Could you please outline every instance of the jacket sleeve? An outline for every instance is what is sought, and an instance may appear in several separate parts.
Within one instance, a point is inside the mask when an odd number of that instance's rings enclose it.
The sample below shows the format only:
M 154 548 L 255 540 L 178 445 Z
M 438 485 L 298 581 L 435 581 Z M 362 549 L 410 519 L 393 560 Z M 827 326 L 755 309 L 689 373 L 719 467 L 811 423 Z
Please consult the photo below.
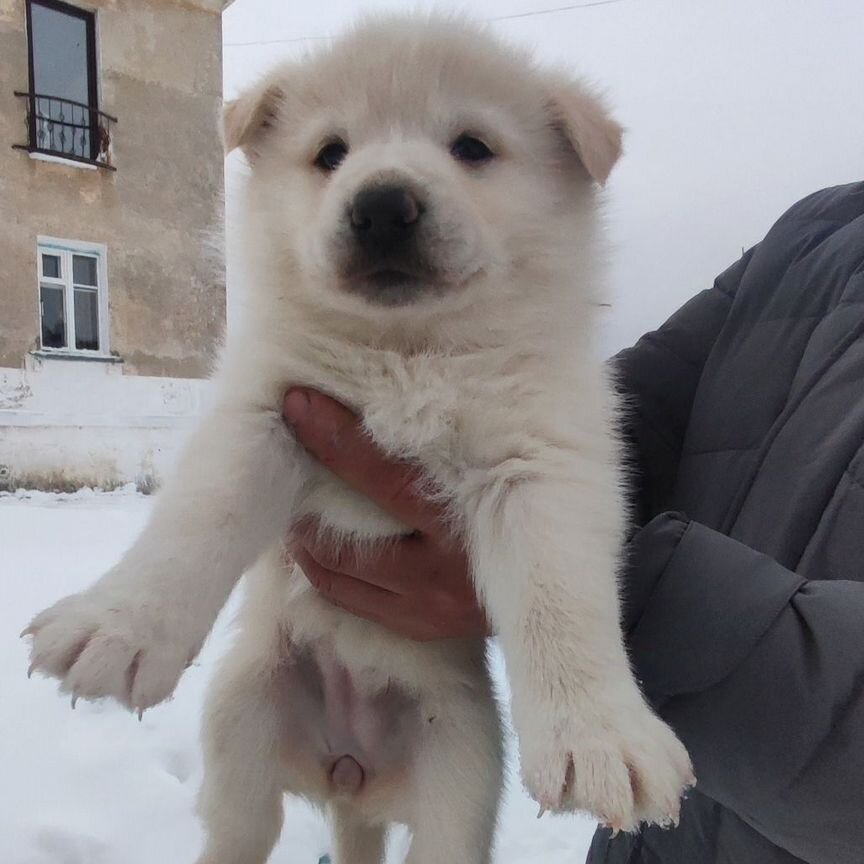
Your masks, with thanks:
M 768 557 L 698 523 L 668 512 L 655 518 L 632 539 L 628 583 L 635 590 L 625 625 L 636 673 L 649 700 L 677 732 L 691 753 L 700 791 L 729 808 L 774 843 L 809 864 L 860 864 L 864 859 L 864 583 L 849 581 L 807 581 Z
M 627 447 L 635 522 L 642 525 L 652 516 L 668 508 L 668 501 L 675 483 L 684 436 L 689 420 L 693 400 L 707 359 L 727 318 L 735 293 L 752 254 L 753 249 L 717 278 L 713 287 L 697 294 L 658 329 L 643 336 L 634 346 L 619 353 L 610 363 L 623 403 L 623 433 Z

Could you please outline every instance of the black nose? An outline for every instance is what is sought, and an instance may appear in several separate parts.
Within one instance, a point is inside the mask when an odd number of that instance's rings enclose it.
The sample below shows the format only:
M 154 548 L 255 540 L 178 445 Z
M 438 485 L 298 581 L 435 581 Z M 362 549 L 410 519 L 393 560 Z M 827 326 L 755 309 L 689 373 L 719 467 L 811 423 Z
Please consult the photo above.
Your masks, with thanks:
M 353 233 L 359 244 L 371 254 L 378 255 L 399 251 L 412 237 L 422 214 L 422 207 L 412 193 L 397 185 L 379 185 L 365 188 L 357 194 L 351 207 L 350 220 Z

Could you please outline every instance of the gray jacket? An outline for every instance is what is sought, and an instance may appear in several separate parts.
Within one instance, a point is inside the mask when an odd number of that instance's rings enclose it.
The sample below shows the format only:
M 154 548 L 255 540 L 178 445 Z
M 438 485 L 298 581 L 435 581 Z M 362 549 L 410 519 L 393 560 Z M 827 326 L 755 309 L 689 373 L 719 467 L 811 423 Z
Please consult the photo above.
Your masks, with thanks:
M 819 192 L 798 203 L 779 220 L 764 240 L 653 333 L 619 356 L 621 381 L 632 407 L 628 430 L 632 440 L 641 528 L 631 541 L 626 625 L 633 662 L 648 697 L 685 743 L 693 758 L 698 784 L 685 801 L 677 830 L 650 828 L 635 836 L 596 833 L 588 864 L 864 864 L 864 182 Z

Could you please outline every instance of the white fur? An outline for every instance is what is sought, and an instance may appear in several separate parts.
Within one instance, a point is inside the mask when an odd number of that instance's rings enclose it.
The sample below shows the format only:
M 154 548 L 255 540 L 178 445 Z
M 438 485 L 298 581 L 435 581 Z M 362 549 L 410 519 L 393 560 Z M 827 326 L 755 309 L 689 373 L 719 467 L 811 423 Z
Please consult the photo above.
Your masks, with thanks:
M 139 711 L 169 697 L 242 572 L 251 567 L 238 640 L 213 684 L 205 720 L 206 773 L 201 808 L 209 832 L 204 864 L 254 864 L 265 860 L 280 833 L 283 790 L 324 803 L 331 795 L 302 752 L 287 757 L 276 690 L 285 654 L 304 646 L 330 653 L 367 695 L 399 682 L 429 721 L 416 739 L 404 776 L 353 801 L 331 800 L 337 864 L 372 864 L 381 860 L 384 825 L 399 820 L 413 829 L 410 864 L 488 862 L 501 785 L 501 731 L 480 643 L 413 644 L 329 605 L 284 563 L 277 539 L 292 521 L 313 512 L 338 536 L 371 539 L 402 533 L 403 526 L 350 491 L 297 446 L 278 413 L 287 386 L 315 386 L 360 411 L 371 436 L 384 451 L 419 462 L 470 549 L 476 585 L 507 659 L 525 785 L 544 809 L 583 809 L 622 829 L 675 820 L 682 788 L 690 781 L 689 759 L 672 732 L 647 707 L 631 674 L 619 628 L 615 570 L 624 520 L 612 391 L 594 352 L 596 305 L 603 295 L 596 181 L 603 181 L 620 153 L 620 129 L 582 85 L 536 67 L 531 60 L 460 20 L 406 17 L 370 22 L 305 62 L 281 67 L 226 111 L 226 145 L 244 147 L 252 165 L 243 206 L 241 282 L 250 294 L 242 323 L 229 337 L 218 376 L 219 404 L 198 430 L 142 535 L 119 564 L 85 593 L 61 600 L 32 623 L 34 667 L 61 678 L 65 690 L 89 699 L 108 695 Z M 340 227 L 346 202 L 372 177 L 408 183 L 429 201 L 428 245 L 440 268 L 439 284 L 413 304 L 383 308 L 345 290 L 335 264 L 346 241 Z M 466 128 L 488 141 L 499 157 L 486 168 L 470 169 L 449 154 L 449 141 Z M 319 145 L 334 131 L 350 141 L 350 157 L 333 175 L 324 175 L 310 164 Z

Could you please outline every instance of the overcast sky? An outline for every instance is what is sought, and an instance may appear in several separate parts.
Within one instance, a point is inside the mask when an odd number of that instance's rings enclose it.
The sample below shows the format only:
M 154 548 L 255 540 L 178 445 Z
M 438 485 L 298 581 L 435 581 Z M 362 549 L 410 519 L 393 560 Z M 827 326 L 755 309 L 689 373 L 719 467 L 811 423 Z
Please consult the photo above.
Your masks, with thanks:
M 541 58 L 568 66 L 604 87 L 618 119 L 627 127 L 626 154 L 609 183 L 609 227 L 615 250 L 611 275 L 613 302 L 604 345 L 610 351 L 629 343 L 657 324 L 761 238 L 780 213 L 801 196 L 824 186 L 864 179 L 864 2 L 860 0 L 620 0 L 583 8 L 495 21 L 502 36 L 533 47 Z M 224 15 L 225 93 L 230 98 L 277 59 L 310 49 L 366 10 L 426 8 L 433 4 L 387 0 L 237 0 Z M 436 8 L 460 8 L 480 18 L 495 18 L 572 5 L 565 0 L 473 0 L 435 3 Z M 231 190 L 239 169 L 236 158 L 229 160 L 229 226 Z

